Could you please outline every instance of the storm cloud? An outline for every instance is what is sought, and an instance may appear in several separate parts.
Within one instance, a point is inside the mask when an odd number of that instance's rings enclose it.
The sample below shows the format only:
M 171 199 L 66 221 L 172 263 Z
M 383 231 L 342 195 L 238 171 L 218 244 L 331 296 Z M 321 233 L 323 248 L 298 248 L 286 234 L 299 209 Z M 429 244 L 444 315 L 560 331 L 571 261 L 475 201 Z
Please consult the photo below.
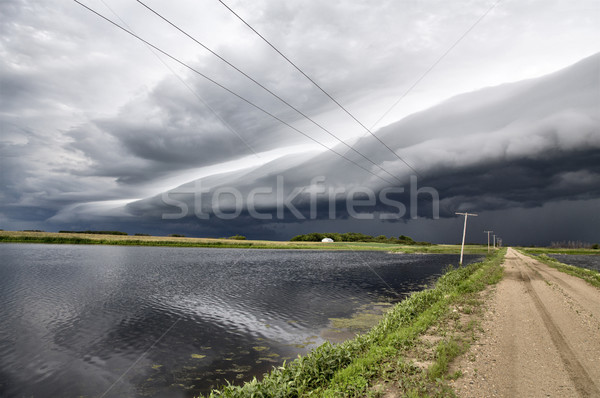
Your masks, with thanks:
M 597 4 L 591 1 L 570 5 L 562 1 L 495 4 L 491 2 L 391 2 L 374 7 L 368 2 L 231 2 L 231 6 L 289 56 L 415 169 L 416 173 L 345 115 L 322 93 L 216 2 L 169 5 L 148 1 L 150 5 L 348 143 L 378 166 L 373 165 L 157 18 L 135 2 L 89 2 L 85 3 L 123 24 L 175 56 L 371 172 L 364 171 L 171 60 L 158 55 L 73 2 L 12 0 L 0 3 L 0 132 L 0 227 L 7 229 L 122 229 L 157 233 L 180 232 L 199 236 L 232 234 L 245 231 L 254 237 L 288 237 L 301 230 L 354 228 L 366 232 L 416 231 L 421 239 L 445 239 L 446 235 L 425 231 L 434 217 L 433 196 L 424 191 L 413 204 L 410 194 L 411 174 L 419 186 L 436 189 L 441 219 L 452 217 L 455 211 L 468 210 L 491 214 L 540 209 L 558 204 L 566 209 L 594 204 L 599 194 L 599 61 Z M 275 216 L 270 220 L 255 220 L 246 202 L 235 219 L 215 218 L 214 192 L 231 188 L 247 199 L 254 191 L 254 209 Z M 356 199 L 369 199 L 367 191 L 376 195 L 375 204 L 359 207 L 364 214 L 380 214 L 406 207 L 404 217 L 364 222 L 348 213 L 347 195 L 360 191 Z M 286 208 L 278 218 L 277 198 L 259 192 L 276 191 L 280 184 L 284 198 L 296 191 L 294 203 L 304 220 Z M 164 195 L 184 202 L 191 213 L 180 219 L 162 217 L 179 210 Z M 207 222 L 193 213 L 198 185 L 209 191 L 200 196 L 201 212 L 213 215 Z M 231 198 L 223 194 L 216 210 L 230 212 Z M 310 198 L 321 189 L 338 192 L 334 198 L 321 194 L 313 205 Z M 587 228 L 578 238 L 598 241 L 598 234 Z M 329 220 L 331 202 L 337 209 L 335 220 Z M 411 205 L 424 220 L 412 220 Z M 380 202 L 382 191 L 395 205 Z
M 127 210 L 138 216 L 170 214 L 178 207 L 173 204 L 181 201 L 189 212 L 185 217 L 215 216 L 215 204 L 221 213 L 233 214 L 238 207 L 239 214 L 229 224 L 239 223 L 244 227 L 257 221 L 251 210 L 259 206 L 262 213 L 271 214 L 267 219 L 296 223 L 311 219 L 328 219 L 333 201 L 337 208 L 335 219 L 350 217 L 345 203 L 354 186 L 356 193 L 372 192 L 375 198 L 381 198 L 382 190 L 397 189 L 386 194 L 389 199 L 403 204 L 406 209 L 401 218 L 413 215 L 434 217 L 431 201 L 438 198 L 424 191 L 417 198 L 419 202 L 411 202 L 410 193 L 425 186 L 433 188 L 439 197 L 439 217 L 452 217 L 456 211 L 482 211 L 539 207 L 548 202 L 599 199 L 600 183 L 599 78 L 600 55 L 595 55 L 569 68 L 542 78 L 490 88 L 456 97 L 428 110 L 409 117 L 378 132 L 379 137 L 404 157 L 418 173 L 409 184 L 409 176 L 415 173 L 372 137 L 359 140 L 354 147 L 400 178 L 392 185 L 329 151 L 295 165 L 290 159 L 275 161 L 250 173 L 244 171 L 195 181 L 153 198 L 129 204 Z M 387 209 L 379 199 L 370 204 L 361 204 L 361 211 L 370 214 Z M 293 198 L 282 210 L 281 198 Z M 220 190 L 224 192 L 216 203 L 214 194 Z M 390 179 L 380 169 L 377 175 Z M 342 194 L 335 197 L 330 194 L 337 190 Z M 377 172 L 377 167 L 370 166 L 371 172 Z

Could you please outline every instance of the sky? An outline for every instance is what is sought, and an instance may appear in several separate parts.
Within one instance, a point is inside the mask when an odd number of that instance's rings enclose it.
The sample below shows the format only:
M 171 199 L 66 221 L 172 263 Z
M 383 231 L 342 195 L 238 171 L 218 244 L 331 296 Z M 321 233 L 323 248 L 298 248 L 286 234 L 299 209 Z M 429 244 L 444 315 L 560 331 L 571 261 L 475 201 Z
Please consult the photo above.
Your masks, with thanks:
M 190 39 L 137 1 L 85 0 L 81 2 L 130 30 L 181 62 L 150 48 L 73 1 L 4 0 L 0 5 L 0 228 L 7 230 L 122 230 L 128 232 L 215 237 L 243 234 L 251 238 L 287 239 L 300 233 L 357 231 L 374 235 L 408 235 L 420 240 L 455 243 L 461 238 L 462 220 L 454 213 L 470 211 L 468 241 L 485 242 L 484 230 L 494 230 L 508 244 L 544 244 L 562 239 L 600 242 L 600 60 L 600 4 L 596 1 L 468 1 L 408 0 L 380 2 L 356 1 L 223 1 L 362 123 L 362 127 L 217 0 L 165 2 L 147 0 L 146 4 L 196 40 Z M 203 48 L 198 42 L 214 51 L 292 106 L 286 105 Z M 230 89 L 235 95 L 206 80 L 198 72 Z

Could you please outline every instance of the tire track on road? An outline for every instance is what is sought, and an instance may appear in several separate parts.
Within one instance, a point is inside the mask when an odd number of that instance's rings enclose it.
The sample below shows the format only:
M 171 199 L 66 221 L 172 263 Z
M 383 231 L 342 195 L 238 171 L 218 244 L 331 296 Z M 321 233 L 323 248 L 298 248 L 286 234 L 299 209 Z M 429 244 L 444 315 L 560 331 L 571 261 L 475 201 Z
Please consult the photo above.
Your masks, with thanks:
M 553 343 L 556 347 L 568 373 L 573 381 L 578 392 L 585 397 L 600 397 L 600 391 L 585 368 L 577 358 L 577 356 L 568 343 L 565 337 L 553 320 L 545 306 L 533 286 L 528 272 L 520 270 L 522 280 L 525 284 L 526 290 L 531 297 L 549 333 Z
M 464 398 L 479 398 L 483 397 L 508 398 L 518 397 L 539 398 L 555 397 L 559 398 L 600 397 L 600 290 L 575 277 L 560 272 L 513 249 L 508 249 L 504 262 L 505 274 L 490 298 L 488 311 L 483 317 L 478 345 L 473 345 L 468 354 L 453 364 L 453 368 L 464 375 L 453 383 L 458 395 Z
M 596 319 L 600 319 L 600 305 L 597 305 L 597 298 L 600 294 L 600 290 L 588 284 L 581 279 L 571 279 L 571 284 L 565 280 L 565 274 L 559 271 L 549 267 L 538 261 L 525 255 L 518 253 L 519 257 L 542 278 L 554 283 L 561 288 L 562 293 L 570 299 L 575 301 L 579 307 L 587 312 Z

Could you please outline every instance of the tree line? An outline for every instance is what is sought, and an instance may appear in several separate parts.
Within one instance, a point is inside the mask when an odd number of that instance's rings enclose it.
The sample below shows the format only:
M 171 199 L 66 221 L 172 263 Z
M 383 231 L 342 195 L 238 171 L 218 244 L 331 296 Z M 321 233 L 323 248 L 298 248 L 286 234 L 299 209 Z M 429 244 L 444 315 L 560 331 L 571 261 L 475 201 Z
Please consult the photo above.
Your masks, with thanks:
M 307 234 L 299 235 L 292 238 L 291 241 L 319 242 L 326 238 L 330 238 L 335 242 L 366 242 L 383 243 L 409 245 L 433 245 L 429 242 L 416 241 L 408 236 L 402 235 L 398 237 L 388 237 L 384 235 L 374 236 L 354 232 L 342 233 L 319 233 L 316 232 Z

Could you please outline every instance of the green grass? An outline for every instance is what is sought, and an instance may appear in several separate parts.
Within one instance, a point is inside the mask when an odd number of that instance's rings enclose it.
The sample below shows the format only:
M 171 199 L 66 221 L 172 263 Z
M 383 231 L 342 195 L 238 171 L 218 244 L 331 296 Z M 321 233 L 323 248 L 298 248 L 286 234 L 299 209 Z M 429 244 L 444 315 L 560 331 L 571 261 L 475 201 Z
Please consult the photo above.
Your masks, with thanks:
M 436 350 L 436 359 L 429 371 L 420 371 L 403 358 L 403 354 L 420 344 L 418 338 L 432 326 L 444 320 L 451 312 L 451 306 L 463 302 L 490 284 L 496 283 L 502 278 L 503 270 L 500 264 L 506 251 L 502 249 L 489 256 L 485 261 L 449 270 L 438 280 L 434 288 L 415 293 L 392 308 L 375 327 L 365 334 L 336 345 L 325 343 L 308 354 L 274 369 L 261 380 L 255 379 L 241 386 L 228 385 L 211 393 L 210 398 L 267 397 L 349 397 L 381 396 L 375 387 L 379 381 L 391 377 L 400 388 L 403 396 L 452 396 L 452 390 L 444 383 L 449 362 L 467 348 L 454 340 L 441 343 Z
M 516 249 L 527 254 L 532 254 L 536 255 L 541 254 L 563 254 L 586 255 L 600 255 L 600 250 L 596 249 L 579 249 L 557 248 L 531 247 L 517 247 Z
M 413 253 L 436 254 L 460 254 L 461 249 L 461 245 L 452 245 L 438 244 L 440 245 L 428 246 L 418 246 L 420 245 L 402 246 L 394 245 L 391 251 L 409 254 Z M 479 245 L 465 245 L 464 254 L 488 254 L 487 246 Z M 490 249 L 493 251 L 499 249 Z
M 81 233 L 63 233 L 12 231 L 0 231 L 0 243 L 27 243 L 60 244 L 116 245 L 137 246 L 193 247 L 218 248 L 233 248 L 315 250 L 383 251 L 388 252 L 411 253 L 460 253 L 460 246 L 454 245 L 420 246 L 413 245 L 409 246 L 374 242 L 335 242 L 331 243 L 248 240 L 199 238 L 146 236 L 134 235 L 105 235 Z M 481 246 L 465 246 L 465 254 L 481 254 L 486 252 Z
M 582 279 L 594 286 L 600 288 L 600 273 L 594 270 L 578 267 L 567 264 L 562 263 L 555 259 L 546 255 L 547 254 L 534 255 L 528 251 L 520 250 L 524 254 L 544 263 L 545 264 L 562 272 Z
M 436 381 L 444 377 L 448 372 L 450 363 L 453 359 L 462 354 L 468 349 L 468 345 L 459 339 L 451 338 L 452 339 L 440 341 L 435 351 L 435 356 L 436 360 L 432 366 L 428 369 L 428 376 L 431 381 Z
M 158 246 L 181 247 L 211 247 L 234 248 L 248 248 L 255 247 L 259 248 L 267 246 L 255 245 L 252 243 L 244 243 L 222 242 L 218 241 L 214 242 L 196 242 L 160 241 L 149 241 L 141 239 L 125 240 L 103 239 L 97 239 L 74 237 L 41 237 L 19 236 L 12 237 L 10 236 L 0 236 L 0 242 L 9 243 L 32 243 L 55 244 L 76 244 L 99 245 L 114 245 L 137 246 Z

